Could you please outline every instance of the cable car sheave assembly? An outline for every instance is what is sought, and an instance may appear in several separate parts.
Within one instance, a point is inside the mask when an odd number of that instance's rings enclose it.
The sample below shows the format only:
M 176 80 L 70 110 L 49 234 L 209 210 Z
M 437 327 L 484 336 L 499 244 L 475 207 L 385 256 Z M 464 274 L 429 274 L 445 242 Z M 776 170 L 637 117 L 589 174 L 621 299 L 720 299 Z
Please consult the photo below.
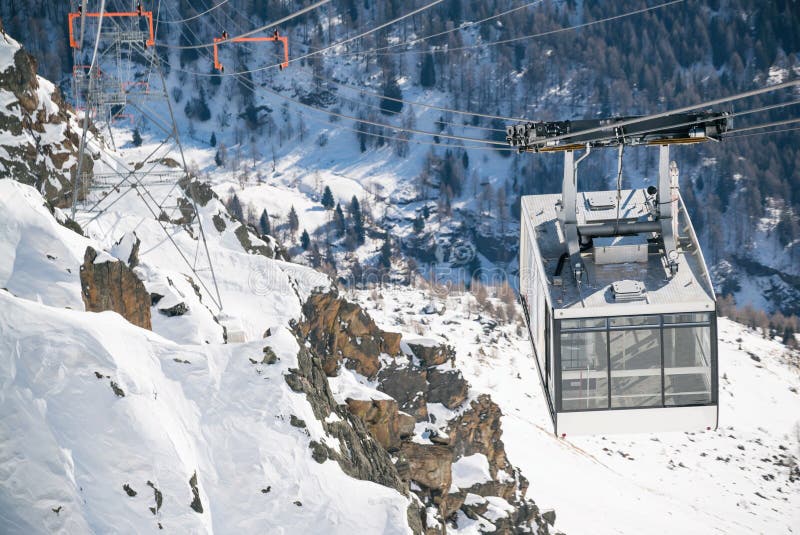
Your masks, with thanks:
M 222 43 L 262 42 L 269 41 L 283 43 L 284 59 L 279 65 L 280 71 L 289 66 L 289 58 L 288 37 L 279 35 L 278 29 L 275 29 L 272 36 L 262 37 L 253 37 L 247 36 L 230 38 L 227 32 L 223 30 L 222 37 L 213 39 L 213 52 L 214 68 L 221 72 L 224 72 L 224 65 L 220 62 L 218 52 L 218 45 Z
M 564 176 L 562 184 L 562 208 L 561 219 L 567 239 L 568 255 L 572 272 L 578 282 L 585 276 L 585 269 L 580 255 L 581 249 L 594 237 L 622 236 L 650 232 L 660 235 L 667 265 L 673 274 L 677 269 L 677 246 L 673 223 L 673 190 L 677 190 L 677 168 L 669 163 L 669 145 L 675 144 L 697 143 L 711 140 L 719 141 L 724 133 L 728 131 L 729 123 L 726 113 L 700 112 L 679 114 L 656 118 L 622 117 L 607 119 L 545 122 L 541 121 L 509 126 L 507 130 L 507 142 L 521 152 L 564 152 Z M 655 145 L 659 146 L 658 189 L 651 187 L 647 193 L 655 196 L 655 210 L 650 221 L 619 221 L 578 225 L 577 196 L 577 168 L 579 163 L 588 156 L 593 148 L 616 148 L 620 151 L 618 175 L 621 177 L 623 147 L 638 145 Z M 574 151 L 585 149 L 585 154 L 575 162 Z

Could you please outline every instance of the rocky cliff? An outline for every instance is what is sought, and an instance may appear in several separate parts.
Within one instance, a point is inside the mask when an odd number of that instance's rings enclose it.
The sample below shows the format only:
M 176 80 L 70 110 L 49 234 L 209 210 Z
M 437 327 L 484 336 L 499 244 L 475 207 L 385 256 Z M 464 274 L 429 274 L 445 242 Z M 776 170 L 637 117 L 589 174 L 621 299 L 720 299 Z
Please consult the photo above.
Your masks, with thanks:
M 78 151 L 80 140 L 78 124 L 58 90 L 52 83 L 38 76 L 36 59 L 25 51 L 17 42 L 3 33 L 0 37 L 0 128 L 0 178 L 9 177 L 37 188 L 47 200 L 58 206 L 64 206 L 71 200 L 70 181 L 77 167 Z M 87 173 L 91 170 L 92 158 L 84 158 Z
M 367 431 L 386 454 L 369 453 L 371 469 L 365 473 L 396 485 L 400 482 L 416 496 L 417 501 L 409 510 L 410 525 L 418 532 L 430 535 L 446 533 L 448 526 L 457 528 L 460 517 L 479 522 L 482 530 L 503 533 L 532 532 L 546 534 L 552 524 L 552 512 L 546 520 L 534 502 L 526 498 L 528 482 L 507 458 L 503 444 L 500 408 L 485 394 L 470 400 L 469 385 L 459 370 L 452 368 L 454 350 L 447 346 L 414 341 L 403 344 L 401 335 L 381 330 L 360 306 L 349 302 L 334 292 L 313 294 L 303 306 L 304 320 L 294 327 L 298 337 L 310 347 L 307 371 L 290 380 L 312 397 L 325 400 L 319 412 L 326 415 L 329 410 L 348 413 L 347 418 L 358 422 L 352 429 Z M 322 376 L 335 377 L 342 373 L 341 365 L 363 376 L 363 380 L 393 399 L 347 397 L 337 408 Z M 488 472 L 484 478 L 474 483 L 454 480 L 455 466 L 473 459 L 486 460 Z M 428 405 L 437 406 L 436 413 L 450 415 L 449 422 L 437 422 Z M 319 454 L 323 459 L 332 454 L 321 445 Z M 498 501 L 506 508 L 495 515 Z M 314 380 L 301 380 L 311 372 Z

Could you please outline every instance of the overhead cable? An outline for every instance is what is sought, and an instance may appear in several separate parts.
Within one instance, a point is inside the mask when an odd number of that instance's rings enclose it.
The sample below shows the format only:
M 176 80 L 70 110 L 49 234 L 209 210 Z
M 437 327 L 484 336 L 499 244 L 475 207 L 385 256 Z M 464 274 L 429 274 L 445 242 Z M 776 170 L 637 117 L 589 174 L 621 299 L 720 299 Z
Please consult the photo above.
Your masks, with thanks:
M 195 49 L 212 48 L 216 45 L 222 44 L 236 39 L 240 39 L 263 31 L 275 27 L 321 6 L 330 2 L 332 0 L 321 0 L 317 2 L 290 14 L 278 20 L 246 32 L 242 34 L 225 39 L 220 41 L 194 45 L 174 45 L 167 43 L 157 43 L 156 46 L 165 48 L 180 49 Z
M 157 22 L 161 22 L 165 24 L 178 24 L 188 22 L 194 20 L 203 16 L 215 10 L 225 4 L 229 2 L 229 0 L 222 0 L 208 9 L 200 13 L 198 13 L 193 16 L 187 18 L 176 20 L 163 20 L 159 18 L 155 18 Z

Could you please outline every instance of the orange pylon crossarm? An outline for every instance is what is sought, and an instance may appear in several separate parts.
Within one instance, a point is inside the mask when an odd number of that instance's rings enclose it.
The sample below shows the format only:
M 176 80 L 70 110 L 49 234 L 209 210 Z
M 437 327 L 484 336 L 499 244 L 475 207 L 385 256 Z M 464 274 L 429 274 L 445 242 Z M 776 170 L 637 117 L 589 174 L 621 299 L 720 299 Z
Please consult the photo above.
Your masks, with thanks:
M 261 42 L 266 41 L 281 42 L 284 50 L 284 60 L 280 64 L 281 70 L 289 66 L 289 56 L 288 37 L 279 35 L 276 30 L 273 35 L 268 37 L 241 37 L 229 38 L 227 32 L 223 32 L 223 37 L 213 39 L 213 50 L 214 68 L 220 71 L 224 71 L 224 67 L 219 60 L 218 48 L 218 44 L 224 42 L 240 43 L 241 42 Z
M 147 47 L 155 45 L 155 39 L 153 19 L 153 15 L 151 11 L 134 11 L 132 12 L 106 12 L 102 13 L 102 17 L 143 17 L 148 20 L 148 24 L 149 36 L 145 43 Z M 81 44 L 75 39 L 74 30 L 74 20 L 83 16 L 87 17 L 96 18 L 101 17 L 101 13 L 97 12 L 91 12 L 83 13 L 78 12 L 74 13 L 69 13 L 68 17 L 69 31 L 69 37 L 70 47 L 75 49 L 80 48 Z

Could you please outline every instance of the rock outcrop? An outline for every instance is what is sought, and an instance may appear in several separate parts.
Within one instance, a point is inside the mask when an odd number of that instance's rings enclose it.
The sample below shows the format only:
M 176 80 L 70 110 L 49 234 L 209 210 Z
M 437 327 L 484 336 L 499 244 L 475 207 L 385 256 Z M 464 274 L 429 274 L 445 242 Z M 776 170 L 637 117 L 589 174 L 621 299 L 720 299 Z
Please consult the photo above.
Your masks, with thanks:
M 415 532 L 430 535 L 445 533 L 448 525 L 455 527 L 460 518 L 483 519 L 484 524 L 493 524 L 497 533 L 548 533 L 548 523 L 540 514 L 536 505 L 525 497 L 529 482 L 508 461 L 502 440 L 501 411 L 488 395 L 480 395 L 464 407 L 469 397 L 469 384 L 458 369 L 452 369 L 455 353 L 451 347 L 424 342 L 407 344 L 414 356 L 400 354 L 400 336 L 380 330 L 360 306 L 347 302 L 334 293 L 314 294 L 303 306 L 305 320 L 295 327 L 300 339 L 308 342 L 314 354 L 314 368 L 321 389 L 321 375 L 336 375 L 341 364 L 377 381 L 379 390 L 391 396 L 394 400 L 346 399 L 348 418 L 359 423 L 373 437 L 372 443 L 395 456 L 394 477 L 414 493 L 419 501 L 408 508 L 409 524 Z M 475 482 L 466 489 L 453 486 L 452 464 L 462 458 L 476 454 L 485 455 L 489 465 L 489 480 Z M 499 497 L 509 503 L 508 515 L 499 518 L 486 519 L 490 501 L 482 497 Z M 440 403 L 450 410 L 459 410 L 449 422 L 435 422 L 428 412 L 428 403 Z M 429 422 L 430 426 L 423 436 L 429 443 L 410 440 L 415 422 Z M 335 456 L 323 445 L 316 445 L 314 455 L 323 459 Z M 386 467 L 381 459 L 379 474 L 386 478 Z M 381 357 L 382 353 L 394 356 L 389 362 Z M 319 413 L 327 414 L 329 400 Z
M 499 406 L 487 395 L 481 395 L 471 403 L 469 408 L 450 422 L 447 428 L 451 447 L 455 459 L 478 454 L 484 455 L 488 461 L 491 480 L 478 483 L 447 496 L 445 515 L 452 514 L 458 507 L 467 514 L 470 506 L 463 506 L 467 492 L 479 496 L 500 496 L 515 508 L 508 516 L 497 519 L 493 522 L 498 533 L 515 533 L 526 526 L 533 526 L 538 534 L 548 533 L 548 522 L 544 519 L 535 503 L 525 497 L 528 487 L 528 481 L 508 460 L 501 437 L 502 433 L 501 421 L 502 413 Z
M 416 357 L 421 361 L 423 365 L 428 367 L 433 366 L 438 366 L 444 364 L 448 361 L 452 361 L 455 356 L 455 351 L 451 346 L 443 344 L 435 344 L 407 341 L 407 344 Z
M 319 463 L 329 459 L 335 460 L 346 474 L 359 479 L 372 481 L 397 490 L 404 494 L 408 494 L 408 487 L 399 476 L 388 453 L 377 441 L 372 439 L 364 422 L 338 405 L 333 396 L 328 383 L 326 374 L 322 367 L 321 358 L 305 348 L 302 343 L 298 358 L 298 367 L 285 377 L 287 383 L 293 391 L 304 393 L 312 407 L 316 418 L 320 421 L 326 432 L 340 441 L 342 454 L 337 452 L 318 442 L 312 442 L 312 455 Z M 337 418 L 329 418 L 333 413 Z
M 78 132 L 70 125 L 70 119 L 74 120 L 58 90 L 53 84 L 37 76 L 37 61 L 6 34 L 0 37 L 0 54 L 13 55 L 13 63 L 0 73 L 0 94 L 4 103 L 0 108 L 0 131 L 4 132 L 0 153 L 0 178 L 9 177 L 37 188 L 45 198 L 56 206 L 63 207 L 71 202 L 71 178 L 77 168 L 78 150 L 80 139 Z M 90 174 L 93 164 L 91 156 L 84 158 L 84 171 Z M 80 199 L 83 192 L 78 191 Z
M 400 448 L 402 440 L 409 437 L 413 434 L 415 422 L 413 417 L 398 410 L 398 403 L 394 400 L 365 400 L 347 399 L 346 403 L 349 411 L 365 423 L 372 437 L 380 443 L 383 448 L 389 452 L 394 452 Z
M 449 409 L 454 409 L 460 406 L 467 398 L 469 390 L 469 384 L 464 378 L 459 370 L 453 370 L 441 371 L 435 367 L 427 371 L 427 379 L 428 383 L 427 398 L 427 403 L 441 403 Z
M 426 397 L 428 387 L 426 370 L 412 365 L 401 365 L 397 363 L 393 363 L 381 369 L 377 377 L 378 389 L 395 399 L 398 403 L 401 410 L 413 416 L 418 422 L 428 420 Z
M 104 253 L 99 253 L 91 247 L 87 247 L 84 258 L 84 262 L 80 268 L 80 276 L 83 300 L 87 311 L 98 312 L 110 310 L 118 313 L 131 323 L 146 329 L 151 329 L 151 317 L 150 313 L 151 297 L 144 285 L 127 264 Z M 104 255 L 100 261 L 98 261 L 99 255 Z
M 308 341 L 323 360 L 323 368 L 328 376 L 335 376 L 341 364 L 369 378 L 374 378 L 381 368 L 380 355 L 384 353 L 392 356 L 400 354 L 400 334 L 383 331 L 377 327 L 372 319 L 360 307 L 341 298 L 334 292 L 313 294 L 303 306 L 305 320 L 297 326 L 301 336 Z
M 403 477 L 418 484 L 433 502 L 438 504 L 450 488 L 452 481 L 452 469 L 453 453 L 448 446 L 419 444 L 412 442 L 405 442 L 400 450 L 398 465 L 398 472 Z

